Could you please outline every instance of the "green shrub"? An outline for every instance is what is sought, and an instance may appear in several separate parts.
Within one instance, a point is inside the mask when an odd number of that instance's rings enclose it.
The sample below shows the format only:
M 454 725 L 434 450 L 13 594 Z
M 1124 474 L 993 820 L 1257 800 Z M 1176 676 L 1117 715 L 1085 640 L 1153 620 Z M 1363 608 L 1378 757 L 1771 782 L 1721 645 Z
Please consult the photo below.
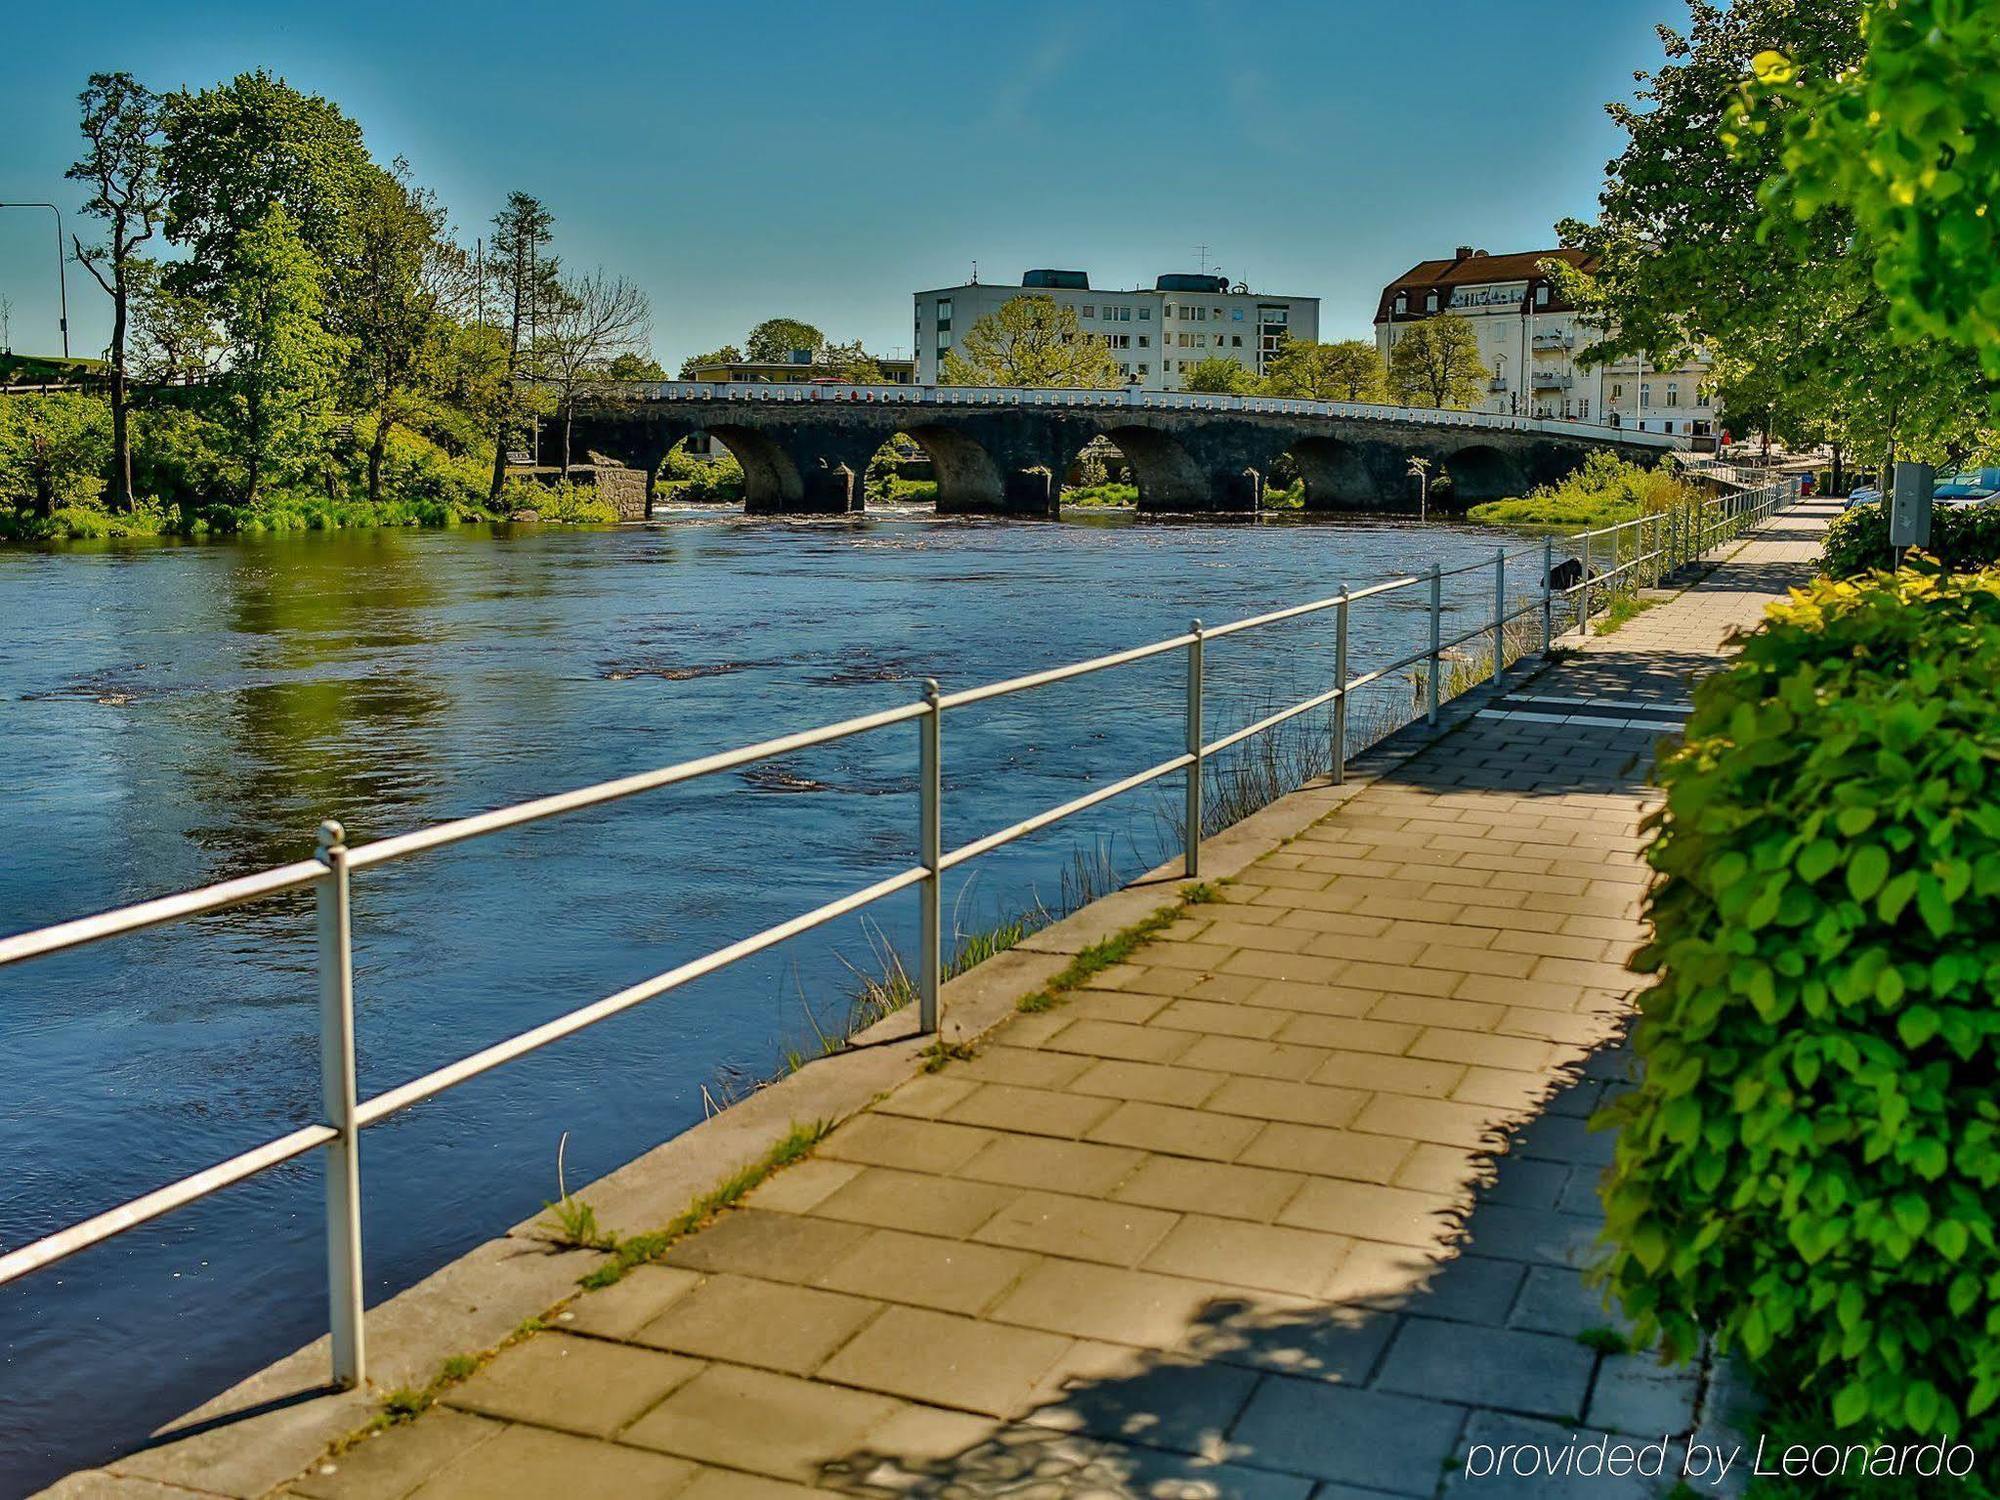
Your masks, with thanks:
M 2000 1253 L 1994 1234 L 2000 1175 L 2000 680 L 2000 575 L 1941 576 L 1934 571 L 1817 584 L 1770 613 L 1731 667 L 1700 685 L 1684 743 L 1659 770 L 1666 797 L 1649 856 L 1660 876 L 1648 899 L 1655 937 L 1636 962 L 1661 978 L 1643 998 L 1636 1040 L 1644 1080 L 1603 1115 L 1621 1131 L 1606 1191 L 1609 1278 L 1644 1344 L 1660 1333 L 1673 1354 L 1690 1354 L 1703 1327 L 1762 1367 L 1772 1388 L 1797 1389 L 1842 1427 L 1956 1434 L 1975 1445 L 2000 1443 Z
M 705 459 L 690 454 L 677 445 L 668 454 L 662 466 L 661 475 L 666 499 L 686 503 L 716 503 L 742 500 L 745 492 L 744 474 L 739 462 L 725 451 Z
M 1702 496 L 1664 467 L 1650 469 L 1603 451 L 1591 452 L 1577 471 L 1557 483 L 1537 486 L 1524 497 L 1483 503 L 1470 507 L 1467 518 L 1483 524 L 1597 526 L 1700 503 Z
M 110 455 L 111 430 L 108 404 L 94 397 L 67 394 L 0 396 L 0 501 L 44 520 L 59 508 L 93 505 L 102 493 Z
M 575 524 L 614 524 L 620 519 L 614 505 L 600 496 L 594 487 L 574 485 L 567 481 L 545 485 L 517 478 L 508 480 L 502 492 L 503 513 L 533 511 L 537 520 Z
M 1966 509 L 1940 505 L 1933 507 L 1931 537 L 1924 550 L 1951 571 L 1975 570 L 2000 563 L 2000 505 Z M 1889 540 L 1888 516 L 1879 503 L 1854 507 L 1837 517 L 1829 531 L 1822 560 L 1822 571 L 1831 578 L 1846 578 L 1894 567 L 1895 559 Z

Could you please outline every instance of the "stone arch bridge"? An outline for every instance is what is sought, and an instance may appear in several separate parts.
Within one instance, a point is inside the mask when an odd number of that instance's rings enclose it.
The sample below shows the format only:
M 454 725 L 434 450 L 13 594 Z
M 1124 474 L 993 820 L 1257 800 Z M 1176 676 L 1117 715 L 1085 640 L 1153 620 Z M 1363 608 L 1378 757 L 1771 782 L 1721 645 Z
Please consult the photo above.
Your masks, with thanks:
M 754 513 L 841 513 L 863 508 L 863 474 L 881 445 L 899 431 L 917 441 L 933 461 L 940 512 L 1048 516 L 1057 512 L 1062 477 L 1086 443 L 1102 435 L 1118 445 L 1136 477 L 1141 511 L 1251 514 L 1260 507 L 1272 467 L 1287 456 L 1303 479 L 1309 509 L 1410 510 L 1416 497 L 1407 461 L 1420 455 L 1451 477 L 1459 504 L 1513 494 L 1571 473 L 1595 449 L 1648 459 L 1688 445 L 1686 439 L 1592 424 L 1359 404 L 1179 393 L 827 384 L 775 385 L 660 382 L 609 387 L 576 414 L 573 451 L 593 450 L 648 472 L 648 487 L 670 447 L 701 431 L 725 444 L 745 471 L 747 509 Z

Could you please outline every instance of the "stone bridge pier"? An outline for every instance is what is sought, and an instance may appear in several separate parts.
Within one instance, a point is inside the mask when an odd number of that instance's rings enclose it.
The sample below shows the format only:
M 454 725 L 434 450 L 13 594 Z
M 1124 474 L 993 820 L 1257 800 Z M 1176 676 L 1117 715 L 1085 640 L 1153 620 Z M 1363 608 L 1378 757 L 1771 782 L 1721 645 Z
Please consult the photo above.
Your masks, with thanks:
M 1110 399 L 1087 405 L 930 402 L 913 393 L 909 398 L 783 400 L 730 398 L 608 402 L 577 416 L 575 442 L 647 472 L 649 508 L 655 474 L 672 445 L 703 430 L 726 446 L 743 467 L 749 513 L 840 514 L 864 509 L 867 466 L 884 443 L 899 432 L 919 443 L 933 461 L 940 513 L 1055 516 L 1063 478 L 1084 446 L 1099 436 L 1115 443 L 1135 475 L 1141 511 L 1246 515 L 1258 512 L 1275 474 L 1287 469 L 1303 478 L 1308 510 L 1414 511 L 1417 488 L 1407 469 L 1412 455 L 1431 460 L 1434 495 L 1456 507 L 1513 494 L 1567 476 L 1594 448 L 1658 455 L 1658 445 L 1626 442 L 1617 431 L 1558 433 L 1386 417 L 1149 407 Z

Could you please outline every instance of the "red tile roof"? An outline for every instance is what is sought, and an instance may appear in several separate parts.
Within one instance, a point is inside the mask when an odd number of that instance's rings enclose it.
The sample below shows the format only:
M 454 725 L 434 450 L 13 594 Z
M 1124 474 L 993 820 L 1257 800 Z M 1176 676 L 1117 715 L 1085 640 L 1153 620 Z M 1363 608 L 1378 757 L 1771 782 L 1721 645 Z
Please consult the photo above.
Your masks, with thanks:
M 1587 252 L 1572 247 L 1492 255 L 1479 250 L 1449 259 L 1428 260 L 1418 263 L 1383 289 L 1374 322 L 1388 322 L 1395 293 L 1410 292 L 1409 309 L 1402 317 L 1419 318 L 1426 315 L 1422 310 L 1422 295 L 1434 289 L 1440 293 L 1440 306 L 1448 306 L 1451 289 L 1513 281 L 1527 282 L 1530 296 L 1536 284 L 1549 280 L 1540 269 L 1542 261 L 1563 260 L 1582 269 L 1591 269 L 1595 261 Z M 1570 305 L 1554 296 L 1543 310 L 1565 310 Z

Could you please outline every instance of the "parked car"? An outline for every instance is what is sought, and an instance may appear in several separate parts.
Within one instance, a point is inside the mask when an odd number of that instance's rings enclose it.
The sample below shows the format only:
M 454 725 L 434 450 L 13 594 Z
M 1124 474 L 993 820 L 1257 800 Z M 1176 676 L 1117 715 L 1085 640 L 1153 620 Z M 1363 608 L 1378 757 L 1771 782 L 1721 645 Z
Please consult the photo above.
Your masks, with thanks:
M 1992 502 L 2000 492 L 2000 468 L 1984 468 L 1962 471 L 1934 485 L 1933 501 L 1957 508 L 1976 508 Z
M 1882 491 L 1876 486 L 1868 485 L 1854 488 L 1845 499 L 1844 508 L 1851 509 L 1868 504 L 1879 504 L 1883 498 Z

